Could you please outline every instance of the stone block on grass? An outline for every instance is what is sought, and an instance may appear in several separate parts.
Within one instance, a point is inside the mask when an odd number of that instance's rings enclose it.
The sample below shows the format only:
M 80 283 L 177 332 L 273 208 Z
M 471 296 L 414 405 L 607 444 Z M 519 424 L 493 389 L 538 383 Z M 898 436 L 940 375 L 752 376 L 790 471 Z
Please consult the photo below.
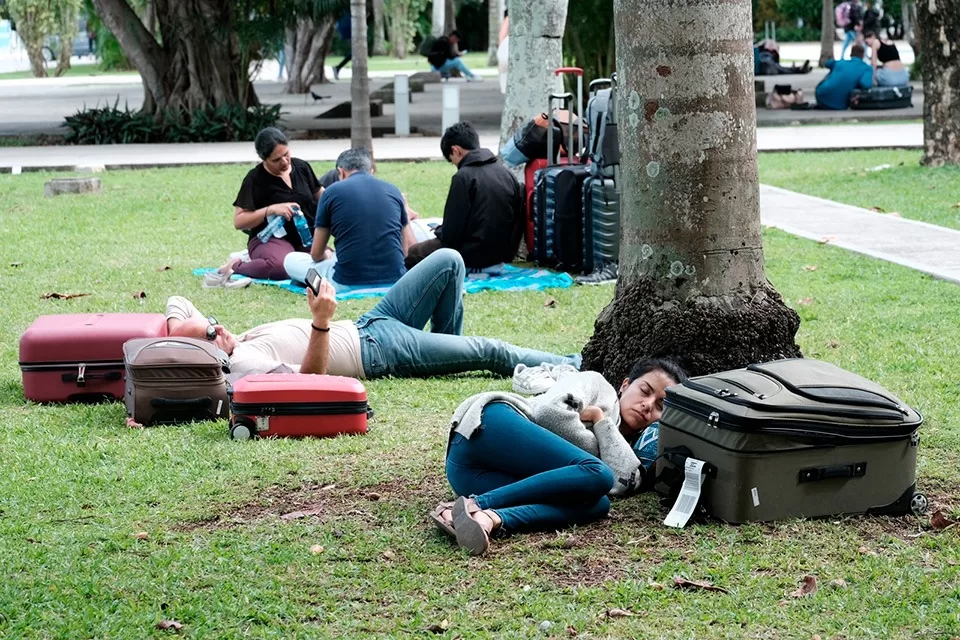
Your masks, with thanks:
M 84 178 L 61 178 L 53 179 L 45 183 L 44 190 L 44 196 L 49 197 L 65 194 L 101 193 L 101 179 L 94 177 L 86 177 Z

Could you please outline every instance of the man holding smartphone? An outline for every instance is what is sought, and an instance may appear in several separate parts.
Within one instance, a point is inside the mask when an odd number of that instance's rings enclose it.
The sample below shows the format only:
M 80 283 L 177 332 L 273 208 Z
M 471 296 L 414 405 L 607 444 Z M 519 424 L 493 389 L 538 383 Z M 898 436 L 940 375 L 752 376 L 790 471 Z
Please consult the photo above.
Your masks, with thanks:
M 287 320 L 260 325 L 236 337 L 213 319 L 203 315 L 185 298 L 174 296 L 167 301 L 168 334 L 213 340 L 230 356 L 232 373 L 247 373 L 283 370 L 364 378 L 391 377 L 421 377 L 485 370 L 503 376 L 511 376 L 516 365 L 569 364 L 579 369 L 580 355 L 562 356 L 512 345 L 496 339 L 462 336 L 465 270 L 463 260 L 456 251 L 440 248 L 404 275 L 372 309 L 357 320 L 332 320 L 337 306 L 334 287 L 324 277 L 317 286 L 318 294 L 309 289 L 307 295 L 312 318 Z M 429 320 L 430 332 L 423 330 Z

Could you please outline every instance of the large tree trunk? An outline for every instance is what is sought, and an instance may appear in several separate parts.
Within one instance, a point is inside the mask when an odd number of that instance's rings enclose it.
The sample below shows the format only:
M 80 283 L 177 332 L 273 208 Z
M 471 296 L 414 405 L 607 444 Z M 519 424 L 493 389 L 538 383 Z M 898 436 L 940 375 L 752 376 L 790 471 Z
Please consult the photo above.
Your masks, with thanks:
M 619 81 L 617 107 L 621 153 L 621 235 L 620 272 L 615 299 L 601 314 L 583 354 L 585 368 L 601 371 L 610 381 L 622 381 L 634 361 L 641 356 L 674 355 L 693 375 L 718 371 L 760 361 L 801 355 L 794 339 L 800 320 L 765 278 L 759 208 L 750 0 L 617 0 L 615 12 Z
M 141 75 L 147 95 L 143 111 L 159 117 L 168 110 L 190 111 L 225 105 L 255 106 L 259 103 L 248 74 L 249 54 L 241 50 L 233 25 L 235 4 L 229 0 L 155 0 L 158 39 L 146 29 L 134 10 L 125 0 L 93 0 L 100 17 L 117 38 L 125 54 Z
M 77 20 L 78 6 L 72 2 L 59 2 L 57 8 L 57 33 L 61 44 L 55 74 L 58 78 L 71 68 L 71 60 L 74 39 L 78 31 Z
M 54 16 L 51 7 L 44 3 L 22 2 L 8 3 L 8 9 L 16 23 L 17 34 L 27 53 L 33 77 L 47 77 L 46 62 L 43 57 L 43 50 L 45 39 L 55 28 Z
M 924 92 L 924 153 L 921 163 L 930 166 L 955 165 L 960 164 L 960 2 L 939 0 L 917 0 L 917 27 L 920 50 L 920 61 Z
M 457 29 L 456 22 L 456 6 L 454 0 L 445 0 L 444 15 L 444 34 L 449 34 Z
M 373 18 L 373 33 L 372 50 L 371 54 L 374 56 L 383 56 L 387 55 L 386 39 L 384 33 L 385 29 L 384 0 L 372 0 Z
M 388 23 L 393 56 L 398 59 L 405 59 L 407 55 L 409 46 L 408 35 L 408 26 L 409 0 L 391 0 L 387 6 L 388 14 Z
M 834 4 L 833 0 L 822 0 L 821 32 L 819 66 L 824 68 L 827 60 L 834 57 L 834 46 L 836 35 L 834 24 Z
M 562 87 L 554 74 L 554 70 L 562 65 L 562 39 L 566 22 L 567 0 L 529 0 L 510 3 L 509 80 L 501 124 L 500 147 L 512 137 L 515 131 L 528 120 L 547 109 L 547 95 Z
M 435 37 L 445 35 L 444 30 L 445 0 L 433 0 L 432 7 L 431 36 Z
M 335 28 L 335 19 L 328 17 L 318 24 L 309 18 L 301 18 L 294 29 L 288 29 L 285 42 L 287 53 L 287 63 L 288 79 L 284 91 L 289 94 L 301 94 L 309 92 L 311 85 L 326 82 L 324 64 L 333 39 Z
M 356 148 L 364 148 L 373 154 L 372 131 L 369 102 L 370 90 L 368 72 L 368 59 L 366 17 L 366 0 L 351 0 L 350 5 L 351 10 L 352 50 L 351 107 L 351 147 Z
M 502 12 L 500 10 L 498 0 L 487 0 L 488 4 L 488 66 L 497 66 L 497 56 L 499 33 Z

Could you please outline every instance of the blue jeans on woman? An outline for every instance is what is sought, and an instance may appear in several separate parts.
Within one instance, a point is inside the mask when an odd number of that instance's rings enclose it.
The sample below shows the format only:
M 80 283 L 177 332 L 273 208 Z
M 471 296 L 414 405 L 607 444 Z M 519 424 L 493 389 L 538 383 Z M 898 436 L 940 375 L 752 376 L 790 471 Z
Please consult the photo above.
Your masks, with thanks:
M 473 497 L 480 508 L 495 510 L 502 520 L 500 531 L 504 534 L 560 529 L 572 525 L 589 523 L 605 516 L 610 508 L 608 494 L 614 483 L 614 475 L 605 463 L 555 434 L 523 417 L 516 409 L 504 403 L 494 402 L 483 409 L 480 427 L 468 438 L 453 432 L 447 454 L 446 472 L 449 483 L 458 495 Z
M 563 356 L 515 346 L 496 339 L 463 336 L 463 300 L 466 271 L 460 253 L 450 249 L 439 249 L 424 259 L 405 274 L 371 310 L 356 321 L 360 339 L 361 359 L 366 377 L 372 378 L 390 375 L 401 377 L 419 377 L 485 370 L 504 376 L 511 376 L 517 364 L 536 366 L 543 363 L 572 365 L 579 369 L 581 359 L 579 355 Z M 429 319 L 431 332 L 422 331 Z

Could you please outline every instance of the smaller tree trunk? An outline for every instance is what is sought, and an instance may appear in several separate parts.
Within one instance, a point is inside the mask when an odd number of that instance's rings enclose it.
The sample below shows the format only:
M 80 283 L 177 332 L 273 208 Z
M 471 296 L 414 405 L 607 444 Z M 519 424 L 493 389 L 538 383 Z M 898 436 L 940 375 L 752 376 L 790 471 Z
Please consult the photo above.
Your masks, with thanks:
M 822 0 L 821 32 L 819 66 L 825 67 L 826 61 L 834 56 L 835 29 L 834 26 L 834 4 L 833 0 Z
M 384 0 L 373 0 L 373 35 L 372 50 L 371 54 L 374 56 L 383 56 L 387 55 L 386 39 L 384 34 L 385 30 L 385 15 Z
M 924 92 L 924 153 L 921 163 L 929 166 L 960 165 L 960 40 L 960 3 L 937 0 L 917 0 L 917 26 L 920 49 L 920 61 Z
M 77 8 L 72 2 L 61 2 L 58 8 L 58 15 L 57 34 L 61 43 L 55 75 L 58 77 L 62 76 L 72 66 L 70 61 L 73 51 L 73 42 L 78 32 L 77 21 Z
M 438 37 L 444 34 L 444 26 L 445 0 L 433 0 L 432 4 L 431 19 L 431 36 Z
M 372 131 L 369 102 L 370 90 L 368 72 L 368 57 L 366 19 L 366 0 L 351 0 L 352 60 L 351 99 L 351 147 L 356 148 L 364 148 L 373 154 Z
M 902 0 L 901 5 L 901 10 L 903 33 L 904 38 L 912 48 L 916 57 L 920 52 L 920 47 L 915 26 L 917 22 L 917 4 L 915 0 Z
M 409 5 L 408 0 L 391 0 L 389 7 L 389 18 L 388 20 L 393 56 L 398 59 L 405 59 L 409 48 L 408 35 L 408 19 Z
M 300 94 L 307 93 L 312 85 L 326 82 L 325 73 L 325 59 L 330 49 L 335 29 L 335 20 L 331 17 L 322 21 L 319 25 L 309 18 L 303 18 L 298 21 L 296 27 L 287 30 L 286 41 L 286 50 L 288 78 L 285 87 L 285 94 Z
M 498 0 L 488 0 L 488 66 L 497 66 L 497 55 L 500 24 L 501 22 L 501 14 Z
M 445 7 L 444 8 L 444 27 L 443 34 L 449 34 L 457 29 L 456 22 L 456 6 L 454 0 L 444 0 Z

